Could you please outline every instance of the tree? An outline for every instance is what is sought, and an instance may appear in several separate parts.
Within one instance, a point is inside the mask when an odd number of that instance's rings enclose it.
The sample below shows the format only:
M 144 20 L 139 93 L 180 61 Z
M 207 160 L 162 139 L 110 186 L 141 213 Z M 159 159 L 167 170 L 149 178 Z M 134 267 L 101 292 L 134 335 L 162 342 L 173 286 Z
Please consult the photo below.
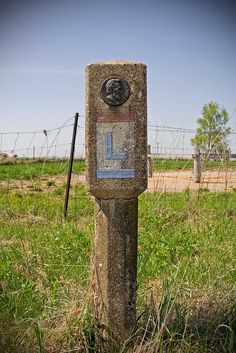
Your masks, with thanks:
M 201 153 L 207 158 L 209 158 L 210 154 L 216 154 L 219 158 L 223 159 L 227 158 L 230 152 L 229 144 L 227 139 L 231 132 L 231 128 L 227 126 L 229 120 L 228 113 L 224 107 L 220 108 L 216 102 L 211 102 L 204 105 L 201 112 L 202 117 L 197 120 L 199 126 L 196 131 L 195 137 L 191 141 L 193 145 L 197 145 L 199 148 Z

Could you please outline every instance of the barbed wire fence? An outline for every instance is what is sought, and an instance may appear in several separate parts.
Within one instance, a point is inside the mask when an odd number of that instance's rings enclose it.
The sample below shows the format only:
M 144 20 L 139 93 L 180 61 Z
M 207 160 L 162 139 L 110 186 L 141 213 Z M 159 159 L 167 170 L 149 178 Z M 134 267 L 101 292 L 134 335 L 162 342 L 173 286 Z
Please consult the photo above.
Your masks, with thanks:
M 200 170 L 200 179 L 196 183 L 196 175 L 194 175 L 194 170 L 196 159 L 196 147 L 192 145 L 192 139 L 195 135 L 195 130 L 183 128 L 166 126 L 157 126 L 149 124 L 148 131 L 153 173 L 149 181 L 149 191 L 181 191 L 189 189 L 194 190 L 204 189 L 214 191 L 222 191 L 235 189 L 236 185 L 236 132 L 232 132 L 229 139 L 230 154 L 227 159 L 215 154 L 212 154 L 199 156 Z
M 65 123 L 58 127 L 50 129 L 45 128 L 39 131 L 28 131 L 6 132 L 0 132 L 0 148 L 1 158 L 11 158 L 15 156 L 15 158 L 41 158 L 58 159 L 67 158 L 70 150 L 71 143 L 69 139 L 71 130 L 73 126 L 73 122 L 71 122 L 74 117 L 67 119 Z M 84 158 L 84 125 L 82 128 L 78 123 L 78 131 L 79 135 L 77 141 L 77 158 Z
M 151 162 L 151 168 L 149 168 L 149 180 L 148 191 L 156 192 L 173 191 L 208 189 L 212 191 L 222 191 L 235 190 L 236 186 L 236 131 L 232 132 L 229 139 L 230 155 L 227 161 L 215 155 L 210 156 L 205 160 L 201 158 L 201 177 L 200 182 L 196 183 L 194 179 L 194 161 L 195 151 L 191 141 L 195 134 L 195 130 L 181 127 L 174 127 L 166 125 L 155 125 L 150 123 L 148 126 L 148 144 L 150 145 L 149 158 Z M 18 175 L 22 180 L 27 179 L 34 183 L 40 184 L 43 189 L 43 177 L 45 180 L 45 174 L 53 174 L 57 182 L 65 183 L 66 173 L 68 169 L 69 158 L 71 147 L 71 140 L 72 130 L 74 125 L 72 116 L 65 121 L 61 126 L 49 129 L 45 127 L 41 130 L 35 131 L 16 131 L 0 132 L 0 168 L 7 164 L 12 165 L 22 164 L 21 170 L 22 175 Z M 75 147 L 74 159 L 78 161 L 84 161 L 85 155 L 85 119 L 84 115 L 79 115 L 79 122 L 77 128 L 77 137 Z M 85 180 L 84 173 L 84 168 L 80 168 L 78 173 L 75 167 L 74 179 L 78 182 L 84 184 Z M 12 173 L 8 171 L 2 181 L 0 173 L 0 182 L 12 183 Z M 31 169 L 32 163 L 41 163 L 38 168 L 37 179 Z M 46 168 L 47 163 L 51 165 L 50 171 L 47 173 Z M 57 165 L 52 163 L 57 161 Z

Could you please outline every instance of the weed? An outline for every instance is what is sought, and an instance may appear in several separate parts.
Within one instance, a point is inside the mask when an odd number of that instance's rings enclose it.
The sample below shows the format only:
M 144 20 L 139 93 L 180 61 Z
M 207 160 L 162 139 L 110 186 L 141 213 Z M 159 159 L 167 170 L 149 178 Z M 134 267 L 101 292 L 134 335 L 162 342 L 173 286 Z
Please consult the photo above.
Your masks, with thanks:
M 186 191 L 182 193 L 143 194 L 139 200 L 139 232 L 137 310 L 138 314 L 137 326 L 132 336 L 122 345 L 120 353 L 192 352 L 196 353 L 209 352 L 236 352 L 235 288 L 236 266 L 235 225 L 236 195 L 234 191 L 226 193 L 197 192 Z M 89 285 L 91 269 L 91 257 L 94 227 L 93 222 L 93 201 L 82 186 L 73 187 L 69 204 L 67 221 L 63 219 L 64 186 L 56 186 L 52 184 L 44 193 L 31 188 L 25 191 L 5 189 L 0 190 L 0 323 L 0 351 L 6 353 L 66 352 L 109 353 L 113 350 L 104 336 L 92 308 L 93 295 Z
M 50 187 L 51 186 L 55 186 L 55 181 L 54 180 L 51 180 L 47 181 L 47 186 Z

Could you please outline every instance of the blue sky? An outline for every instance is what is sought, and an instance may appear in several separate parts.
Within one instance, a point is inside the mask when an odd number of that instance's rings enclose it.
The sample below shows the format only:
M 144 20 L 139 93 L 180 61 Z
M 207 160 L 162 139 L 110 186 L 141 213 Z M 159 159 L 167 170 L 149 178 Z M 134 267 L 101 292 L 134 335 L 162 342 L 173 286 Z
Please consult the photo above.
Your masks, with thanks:
M 224 106 L 231 117 L 230 124 L 236 129 L 236 6 L 230 1 L 197 1 L 125 0 L 116 1 L 99 0 L 17 1 L 1 1 L 0 10 L 0 132 L 9 131 L 30 131 L 58 126 L 76 112 L 84 115 L 85 88 L 85 77 L 84 72 L 86 64 L 95 62 L 115 59 L 135 61 L 146 63 L 148 70 L 148 120 L 153 124 L 192 128 L 196 128 L 196 121 L 204 104 L 212 100 Z

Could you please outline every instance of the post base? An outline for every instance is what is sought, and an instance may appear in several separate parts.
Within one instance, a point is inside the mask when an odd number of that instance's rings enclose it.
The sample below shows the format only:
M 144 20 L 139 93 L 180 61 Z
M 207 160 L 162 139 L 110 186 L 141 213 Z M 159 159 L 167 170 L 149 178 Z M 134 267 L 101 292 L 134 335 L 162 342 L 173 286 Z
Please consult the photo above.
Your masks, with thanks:
M 138 210 L 138 198 L 126 200 L 122 199 L 97 199 L 95 203 L 96 220 L 95 226 L 95 305 L 99 323 L 103 324 L 112 331 L 114 339 L 118 344 L 130 335 L 135 325 L 136 315 L 136 285 L 137 263 L 137 232 Z

